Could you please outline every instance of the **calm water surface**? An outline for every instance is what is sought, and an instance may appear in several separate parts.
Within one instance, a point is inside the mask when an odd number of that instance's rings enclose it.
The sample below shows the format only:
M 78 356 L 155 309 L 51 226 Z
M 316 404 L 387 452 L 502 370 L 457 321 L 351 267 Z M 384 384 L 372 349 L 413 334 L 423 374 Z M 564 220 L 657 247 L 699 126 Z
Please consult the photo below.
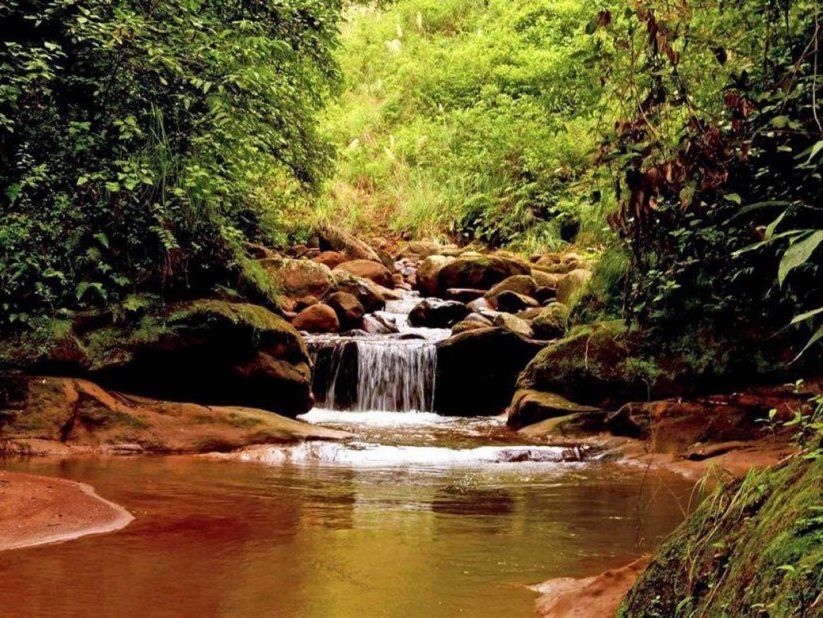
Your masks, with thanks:
M 489 444 L 491 433 L 481 425 L 464 424 L 453 441 L 443 443 L 443 430 L 411 431 L 371 422 L 372 430 L 397 450 L 358 444 L 343 450 L 300 451 L 303 455 L 275 458 L 268 464 L 180 457 L 160 457 L 14 462 L 5 467 L 89 482 L 103 496 L 129 508 L 137 520 L 122 531 L 51 546 L 0 553 L 0 614 L 19 616 L 341 616 L 530 616 L 535 595 L 523 586 L 557 576 L 584 576 L 624 563 L 649 550 L 682 519 L 692 486 L 678 477 L 605 463 L 493 462 L 461 451 Z M 396 436 L 413 435 L 410 447 Z M 359 453 L 371 453 L 363 466 Z

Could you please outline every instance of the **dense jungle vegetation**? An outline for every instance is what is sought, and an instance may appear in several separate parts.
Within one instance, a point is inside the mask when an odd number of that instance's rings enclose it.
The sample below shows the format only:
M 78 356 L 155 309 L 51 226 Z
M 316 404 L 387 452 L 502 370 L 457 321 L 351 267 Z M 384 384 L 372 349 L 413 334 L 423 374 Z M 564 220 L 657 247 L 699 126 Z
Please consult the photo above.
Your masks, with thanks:
M 706 320 L 731 328 L 800 326 L 810 343 L 823 337 L 820 269 L 823 264 L 821 209 L 820 19 L 816 0 L 660 2 L 409 0 L 372 4 L 295 0 L 268 2 L 50 1 L 0 3 L 3 38 L 0 61 L 0 149 L 3 210 L 0 225 L 0 320 L 4 328 L 73 310 L 109 304 L 140 305 L 136 293 L 151 292 L 165 298 L 197 295 L 219 286 L 273 304 L 277 289 L 245 255 L 243 241 L 285 244 L 317 220 L 345 221 L 353 229 L 420 237 L 441 236 L 528 251 L 570 243 L 602 253 L 588 309 L 648 324 Z

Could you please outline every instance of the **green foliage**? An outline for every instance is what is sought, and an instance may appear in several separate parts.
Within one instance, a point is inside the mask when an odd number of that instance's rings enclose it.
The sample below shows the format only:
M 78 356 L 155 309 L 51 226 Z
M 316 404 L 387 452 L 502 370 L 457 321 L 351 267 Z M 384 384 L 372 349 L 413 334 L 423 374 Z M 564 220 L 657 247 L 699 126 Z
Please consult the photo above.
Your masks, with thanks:
M 322 217 L 346 221 L 354 227 L 390 228 L 419 235 L 449 235 L 464 241 L 478 239 L 494 245 L 515 244 L 530 250 L 556 246 L 573 237 L 581 225 L 591 241 L 603 229 L 601 194 L 595 179 L 601 172 L 592 166 L 598 119 L 599 77 L 586 61 L 593 56 L 585 29 L 599 3 L 564 0 L 487 0 L 399 0 L 384 11 L 359 6 L 349 11 L 340 57 L 347 87 L 339 103 L 330 108 L 324 130 L 341 150 L 335 177 L 329 182 Z
M 730 332 L 774 332 L 800 314 L 797 323 L 815 318 L 809 312 L 823 305 L 823 290 L 818 284 L 823 264 L 820 194 L 823 189 L 819 157 L 823 132 L 817 112 L 817 100 L 823 92 L 816 72 L 821 60 L 818 9 L 816 0 L 732 5 L 704 0 L 686 8 L 655 2 L 614 15 L 596 34 L 620 120 L 604 144 L 604 160 L 621 172 L 617 186 L 621 207 L 611 218 L 612 226 L 623 236 L 631 259 L 626 307 L 628 316 L 643 323 L 682 328 L 682 323 L 706 322 Z
M 317 187 L 330 159 L 330 150 L 315 132 L 315 117 L 336 82 L 337 68 L 330 54 L 337 34 L 338 0 L 286 0 L 256 3 L 208 0 L 172 0 L 160 3 L 59 0 L 0 2 L 0 156 L 0 327 L 32 321 L 32 315 L 115 302 L 136 290 L 157 290 L 168 296 L 183 296 L 237 279 L 244 240 L 276 236 L 282 229 L 283 212 Z

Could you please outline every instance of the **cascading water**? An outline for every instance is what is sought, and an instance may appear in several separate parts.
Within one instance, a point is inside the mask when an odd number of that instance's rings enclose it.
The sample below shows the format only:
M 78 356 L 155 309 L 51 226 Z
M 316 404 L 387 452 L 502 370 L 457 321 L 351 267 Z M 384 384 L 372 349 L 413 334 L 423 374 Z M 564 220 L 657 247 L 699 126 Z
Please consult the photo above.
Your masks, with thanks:
M 408 325 L 408 314 L 419 299 L 418 295 L 410 294 L 401 300 L 389 301 L 385 310 L 376 314 L 381 319 L 397 326 L 398 332 L 392 335 L 320 336 L 309 337 L 308 342 L 314 365 L 314 393 L 319 404 L 330 410 L 425 412 L 432 411 L 437 356 L 435 343 L 449 335 L 448 329 L 413 328 Z

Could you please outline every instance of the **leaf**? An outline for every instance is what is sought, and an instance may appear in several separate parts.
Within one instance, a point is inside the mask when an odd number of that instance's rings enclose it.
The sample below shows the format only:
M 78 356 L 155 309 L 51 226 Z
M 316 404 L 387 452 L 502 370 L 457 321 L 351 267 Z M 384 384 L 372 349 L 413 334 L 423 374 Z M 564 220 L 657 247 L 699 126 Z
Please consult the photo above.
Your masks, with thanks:
M 742 203 L 742 199 L 740 195 L 736 193 L 731 193 L 723 196 L 726 200 L 734 203 L 739 205 Z
M 782 285 L 789 273 L 794 269 L 805 263 L 811 256 L 823 240 L 823 230 L 818 230 L 802 240 L 794 242 L 785 252 L 779 266 L 778 273 L 778 283 Z
M 765 240 L 770 240 L 774 234 L 777 227 L 786 215 L 788 211 L 784 211 L 771 223 L 767 227 L 765 231 L 764 236 Z
M 823 140 L 822 140 L 815 143 L 812 147 L 808 158 L 806 163 L 810 163 L 814 157 L 818 155 L 823 149 Z
M 805 321 L 818 314 L 823 313 L 823 307 L 821 307 L 816 309 L 808 311 L 804 313 L 794 317 L 791 323 L 793 325 Z
M 108 249 L 109 247 L 109 241 L 107 237 L 104 233 L 101 232 L 96 234 L 95 233 L 94 237 L 102 246 Z
M 823 338 L 823 326 L 821 326 L 813 335 L 806 344 L 804 348 L 799 352 L 792 362 L 794 362 L 800 358 L 808 349 Z

